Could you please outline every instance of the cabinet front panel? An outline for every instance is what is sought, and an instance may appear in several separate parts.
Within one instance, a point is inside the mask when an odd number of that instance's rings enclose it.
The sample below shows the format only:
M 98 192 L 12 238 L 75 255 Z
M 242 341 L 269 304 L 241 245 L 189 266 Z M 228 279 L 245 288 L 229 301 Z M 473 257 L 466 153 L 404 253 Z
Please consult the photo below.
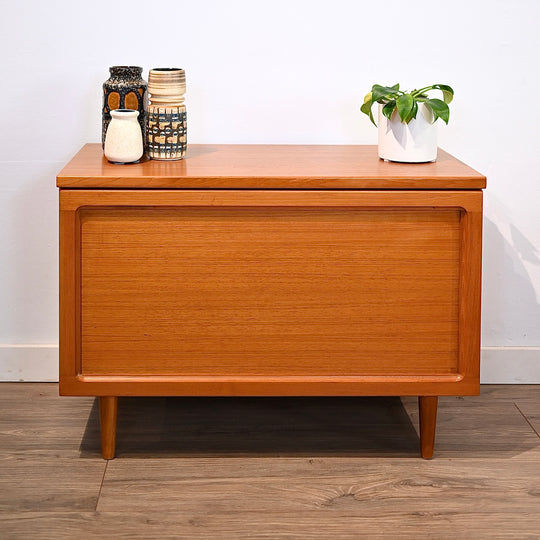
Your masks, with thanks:
M 458 373 L 458 306 L 461 229 L 460 209 L 429 208 L 277 207 L 89 207 L 80 209 L 80 374 L 85 375 L 324 375 L 424 375 Z

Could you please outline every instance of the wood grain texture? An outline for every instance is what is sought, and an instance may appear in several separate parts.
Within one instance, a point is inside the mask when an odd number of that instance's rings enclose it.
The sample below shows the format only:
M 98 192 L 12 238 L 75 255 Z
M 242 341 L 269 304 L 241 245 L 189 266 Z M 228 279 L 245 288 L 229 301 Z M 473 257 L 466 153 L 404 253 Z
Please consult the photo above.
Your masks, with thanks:
M 117 420 L 118 398 L 113 396 L 103 396 L 99 398 L 101 438 L 102 457 L 108 460 L 114 458 L 115 454 Z
M 510 500 L 513 508 L 525 513 L 540 513 L 538 506 L 537 463 L 523 462 L 511 477 L 494 469 L 494 464 L 502 465 L 502 460 L 494 460 L 485 465 L 480 461 L 464 464 L 459 462 L 451 464 L 447 461 L 407 460 L 408 467 L 398 466 L 399 459 L 379 458 L 361 461 L 354 466 L 340 458 L 305 459 L 303 464 L 300 459 L 291 458 L 290 475 L 275 473 L 285 459 L 274 458 L 256 459 L 242 458 L 242 465 L 227 462 L 227 467 L 214 475 L 194 477 L 190 473 L 196 465 L 200 470 L 203 463 L 179 463 L 177 471 L 165 471 L 163 466 L 151 459 L 122 461 L 118 459 L 109 463 L 97 510 L 131 513 L 143 512 L 171 513 L 179 508 L 188 513 L 200 513 L 204 507 L 219 515 L 240 510 L 246 513 L 289 513 L 318 512 L 328 517 L 342 511 L 379 518 L 411 512 L 411 498 L 415 500 L 416 510 L 429 515 L 441 513 L 458 513 L 462 515 L 479 510 L 495 512 L 504 507 L 505 500 Z M 217 467 L 210 458 L 206 462 L 210 471 L 215 472 Z
M 74 510 L 91 511 L 95 509 L 97 502 L 104 470 L 104 466 L 96 461 L 85 460 L 79 461 L 72 459 L 61 458 L 49 459 L 29 457 L 15 459 L 10 456 L 0 459 L 0 466 L 2 470 L 0 477 L 0 513 L 22 511 L 31 511 L 37 508 L 48 511 L 61 511 L 68 507 Z M 0 537 L 5 538 L 0 531 Z
M 72 398 L 58 399 L 58 384 L 38 384 L 0 383 L 0 455 L 9 455 L 15 461 L 26 459 L 37 459 L 53 456 L 59 459 L 78 457 L 82 434 L 89 445 L 99 446 L 99 424 L 92 425 L 92 429 L 87 430 L 88 417 L 93 410 L 94 398 Z
M 172 269 L 186 258 L 179 255 L 182 245 L 190 252 L 207 252 L 209 264 L 191 268 L 188 272 L 191 286 L 199 292 L 198 301 L 208 303 L 206 289 L 213 290 L 214 298 L 219 297 L 219 284 L 217 278 L 222 276 L 230 294 L 243 289 L 247 299 L 252 299 L 266 287 L 265 279 L 276 294 L 267 294 L 268 301 L 282 296 L 281 321 L 266 321 L 266 329 L 272 329 L 276 336 L 276 328 L 285 328 L 286 316 L 298 313 L 286 309 L 287 297 L 282 295 L 278 277 L 288 281 L 296 288 L 296 295 L 304 295 L 300 310 L 306 323 L 313 301 L 310 295 L 316 294 L 328 299 L 325 307 L 332 309 L 331 303 L 344 296 L 343 280 L 368 301 L 372 284 L 388 297 L 385 280 L 392 285 L 395 292 L 401 278 L 404 285 L 396 299 L 411 301 L 418 285 L 434 296 L 424 300 L 423 308 L 431 315 L 450 309 L 449 302 L 455 306 L 458 296 L 465 302 L 469 298 L 479 298 L 479 265 L 464 266 L 463 249 L 474 250 L 476 261 L 481 248 L 477 242 L 481 235 L 480 222 L 469 219 L 472 214 L 480 215 L 482 201 L 480 192 L 410 192 L 353 192 L 277 191 L 273 192 L 223 191 L 216 192 L 202 191 L 166 191 L 62 190 L 60 198 L 63 212 L 69 222 L 64 235 L 72 244 L 66 243 L 66 250 L 71 254 L 62 259 L 66 267 L 65 274 L 74 276 L 71 282 L 80 281 L 80 270 L 77 266 L 80 255 L 81 232 L 77 233 L 77 228 L 81 231 L 81 216 L 85 227 L 99 227 L 92 234 L 96 235 L 87 245 L 87 251 L 91 256 L 89 261 L 97 270 L 103 263 L 101 246 L 107 227 L 112 226 L 116 234 L 108 236 L 112 239 L 120 233 L 119 226 L 124 228 L 121 238 L 126 239 L 130 231 L 133 233 L 131 247 L 124 249 L 119 245 L 106 255 L 109 259 L 107 270 L 101 278 L 90 271 L 87 279 L 116 279 L 113 287 L 100 288 L 106 294 L 126 294 L 126 289 L 119 286 L 111 266 L 120 261 L 116 273 L 122 264 L 121 257 L 127 255 L 124 267 L 129 275 L 133 259 L 128 250 L 139 249 L 132 241 L 142 239 L 145 256 L 140 259 L 150 269 L 154 264 L 154 283 L 166 298 L 166 303 L 171 298 L 166 290 L 168 286 L 176 300 L 190 304 L 194 314 L 200 317 L 205 315 L 189 299 L 189 291 L 179 292 L 182 287 L 182 281 L 175 278 L 174 272 L 162 272 L 166 268 Z M 262 378 L 239 384 L 228 374 L 227 380 L 218 380 L 219 374 L 214 372 L 206 381 L 201 379 L 183 380 L 187 385 L 180 389 L 179 380 L 158 379 L 163 373 L 154 372 L 152 380 L 132 380 L 119 391 L 122 382 L 129 382 L 114 379 L 115 374 L 111 372 L 100 379 L 99 370 L 92 371 L 91 364 L 86 364 L 89 375 L 83 373 L 81 380 L 76 378 L 81 371 L 80 354 L 74 346 L 81 340 L 76 337 L 71 338 L 65 337 L 65 342 L 73 344 L 71 350 L 62 356 L 64 376 L 61 385 L 62 392 L 67 394 L 122 395 L 126 392 L 137 394 L 155 394 L 159 395 L 199 393 L 222 394 L 234 393 L 244 395 L 252 393 L 264 395 L 326 393 L 358 394 L 360 390 L 353 380 L 335 379 L 331 388 L 323 390 L 315 372 L 304 376 L 314 380 L 285 380 L 282 373 L 279 380 L 269 381 L 269 372 Z M 479 343 L 475 334 L 479 329 L 479 301 L 472 310 L 464 309 L 460 311 L 461 324 L 465 325 L 459 335 L 461 339 L 473 338 L 473 345 L 469 346 L 467 354 L 463 354 L 466 344 L 462 343 L 459 348 L 459 370 L 455 369 L 456 361 L 449 362 L 441 369 L 424 372 L 421 357 L 415 368 L 408 374 L 401 371 L 403 378 L 394 380 L 394 387 L 388 387 L 388 378 L 361 381 L 365 384 L 361 392 L 367 394 L 420 394 L 425 381 L 432 384 L 430 392 L 441 394 L 456 393 L 474 393 L 478 387 L 478 365 Z M 61 289 L 61 306 L 68 305 L 68 314 L 63 318 L 68 322 L 63 327 L 63 332 L 79 332 L 78 309 L 75 304 L 81 300 L 69 295 L 76 293 L 72 286 Z M 411 267 L 403 273 L 391 268 L 391 262 L 398 252 L 399 238 L 398 229 L 404 231 L 412 242 L 407 249 L 411 257 Z M 371 326 L 386 338 L 393 339 L 391 325 L 404 323 L 395 317 L 386 330 L 379 324 L 386 321 L 381 316 L 377 330 L 377 313 L 372 313 Z M 455 337 L 458 333 L 455 326 L 455 315 L 449 317 L 446 311 L 447 331 L 454 335 L 454 347 L 449 354 L 455 356 Z M 387 217 L 390 221 L 387 227 L 394 228 L 394 233 L 386 232 L 382 242 L 373 239 L 374 233 L 384 229 L 383 224 Z M 196 245 L 205 227 L 212 232 L 206 238 L 206 249 L 201 250 Z M 200 276 L 210 273 L 217 261 L 220 272 L 214 272 L 214 278 L 206 284 L 200 282 Z M 293 260 L 292 277 L 282 271 L 280 260 Z M 266 267 L 257 275 L 258 256 L 266 251 Z M 290 256 L 287 252 L 287 243 L 278 239 L 284 235 L 288 235 L 289 247 L 297 245 L 297 251 Z M 365 377 L 378 377 L 376 368 L 366 363 L 368 373 L 361 373 Z M 142 300 L 154 302 L 154 292 L 147 289 Z M 463 281 L 469 279 L 473 273 L 474 282 L 469 291 L 463 287 Z M 235 255 L 241 267 L 237 273 L 233 266 L 229 255 Z M 429 270 L 421 260 L 420 253 L 434 263 Z M 167 305 L 159 307 L 155 304 L 156 313 L 171 312 Z M 232 281 L 239 276 L 244 276 L 244 283 L 239 287 Z M 188 218 L 193 220 L 194 226 L 193 231 L 186 235 L 188 224 Z M 367 286 L 362 288 L 356 281 L 354 277 L 366 279 Z M 319 241 L 310 229 L 312 224 L 324 240 Z M 87 296 L 90 303 L 101 286 L 96 282 L 97 289 Z M 343 275 L 338 278 L 332 266 L 337 263 Z M 86 332 L 91 333 L 96 325 L 83 323 Z M 404 311 L 402 319 L 409 320 L 416 316 Z M 306 282 L 304 268 L 307 262 L 311 265 Z M 228 236 L 229 240 L 218 245 L 214 237 L 223 239 Z M 389 306 L 379 305 L 377 309 L 382 310 L 378 315 L 382 315 Z M 362 274 L 366 256 L 370 267 Z M 298 240 L 294 232 L 301 232 L 306 238 Z M 238 331 L 252 323 L 246 319 L 243 326 L 239 324 Z M 428 331 L 427 336 L 418 336 L 419 341 L 431 339 Z M 272 248 L 277 245 L 278 257 L 272 256 Z M 357 264 L 352 266 L 347 260 L 350 255 Z M 119 301 L 118 308 L 120 313 L 126 303 Z M 168 219 L 173 231 L 169 236 L 167 229 Z M 151 310 L 145 308 L 146 317 L 152 317 Z M 430 219 L 433 223 L 433 232 L 428 232 Z M 197 377 L 202 376 L 193 370 L 189 376 Z M 198 328 L 199 339 L 202 343 L 202 328 Z M 455 289 L 456 279 L 459 274 L 460 285 Z M 238 347 L 244 347 L 237 333 Z M 165 339 L 161 343 L 166 347 L 172 347 Z M 252 249 L 252 241 L 258 242 L 256 250 Z M 440 291 L 446 291 L 449 295 L 444 299 Z M 374 296 L 372 302 L 366 302 L 367 306 L 376 304 Z M 172 315 L 183 316 L 177 311 L 172 310 Z M 332 376 L 340 377 L 339 368 Z M 244 315 L 249 319 L 250 314 L 246 308 Z M 156 230 L 161 231 L 148 242 Z M 119 216 L 125 216 L 124 224 L 120 221 Z M 105 211 L 103 207 L 112 207 L 111 211 Z M 211 326 L 202 321 L 212 333 Z M 217 249 L 220 254 L 216 257 L 213 253 Z M 308 252 L 316 255 L 305 258 Z M 142 218 L 141 225 L 137 225 L 138 218 Z M 216 316 L 217 323 L 224 317 Z M 357 244 L 354 235 L 360 235 Z M 244 376 L 253 376 L 253 372 L 244 374 Z M 164 277 L 156 274 L 159 269 Z M 412 276 L 419 269 L 420 275 Z M 419 228 L 415 231 L 415 219 Z M 242 252 L 242 240 L 246 249 Z M 250 286 L 249 278 L 256 286 Z M 136 284 L 138 289 L 144 280 Z M 317 369 L 325 369 L 325 363 Z M 342 371 L 341 375 L 348 377 L 347 373 Z M 460 388 L 452 388 L 457 382 Z M 469 294 L 456 293 L 464 290 Z M 355 301 L 348 297 L 345 302 Z M 222 226 L 225 232 L 218 233 Z M 151 334 L 142 338 L 151 339 Z M 91 210 L 91 206 L 97 206 L 96 210 Z M 266 383 L 272 382 L 271 389 Z M 273 369 L 271 363 L 266 368 Z M 467 225 L 461 226 L 464 219 Z M 425 323 L 430 327 L 431 320 Z M 295 377 L 293 370 L 289 375 Z M 155 250 L 154 254 L 150 253 L 150 249 Z M 276 347 L 282 344 L 278 340 Z M 397 347 L 403 346 L 396 342 Z M 255 266 L 255 271 L 249 269 Z M 167 330 L 163 327 L 161 333 Z M 414 372 L 414 378 L 409 377 Z M 226 314 L 222 309 L 221 315 Z M 102 301 L 102 308 L 106 308 Z
M 438 396 L 419 396 L 418 401 L 420 442 L 421 456 L 426 459 L 430 459 L 433 457 L 437 415 Z
M 59 217 L 59 346 L 59 377 L 61 390 L 64 382 L 80 371 L 80 288 L 80 223 L 77 211 L 60 208 Z
M 0 383 L 0 520 L 17 512 L 42 511 L 63 511 L 67 508 L 77 511 L 95 511 L 105 467 L 102 459 L 89 460 L 80 458 L 81 439 L 85 438 L 88 445 L 99 447 L 99 425 L 87 426 L 94 399 L 84 398 L 58 398 L 58 384 Z M 0 522 L 0 538 L 10 538 Z
M 478 190 L 462 191 L 405 190 L 399 191 L 363 190 L 365 191 L 333 190 L 132 190 L 96 189 L 91 190 L 81 189 L 63 190 L 60 191 L 61 209 L 68 212 L 87 206 L 154 207 L 251 207 L 258 209 L 262 207 L 313 207 L 330 208 L 334 207 L 407 208 L 429 207 L 442 208 L 459 208 L 469 213 L 482 211 L 482 192 Z
M 102 188 L 258 188 L 327 189 L 480 189 L 486 186 L 485 177 L 442 150 L 438 151 L 438 159 L 435 163 L 417 164 L 386 163 L 378 158 L 376 146 L 243 145 L 189 145 L 186 158 L 178 162 L 159 162 L 151 160 L 125 166 L 107 163 L 99 144 L 87 144 L 58 175 L 57 182 L 58 187 L 81 188 L 85 187 Z
M 425 406 L 435 395 L 476 393 L 479 384 L 482 193 L 486 178 L 442 151 L 438 162 L 421 165 L 385 163 L 374 157 L 375 147 L 330 146 L 196 146 L 183 162 L 147 162 L 119 168 L 106 162 L 98 145 L 87 145 L 57 177 L 60 194 L 60 303 L 61 393 L 102 395 L 103 456 L 113 457 L 113 423 L 117 395 L 421 395 Z M 431 454 L 435 417 L 430 407 L 422 406 L 422 455 Z
M 428 538 L 448 539 L 457 538 L 468 539 L 491 538 L 525 539 L 536 540 L 540 517 L 536 514 L 512 509 L 495 513 L 479 509 L 464 513 L 450 511 L 428 512 L 411 507 L 407 512 L 393 512 L 388 509 L 383 516 L 374 516 L 354 514 L 349 510 L 337 511 L 329 515 L 319 510 L 299 513 L 277 512 L 269 514 L 265 512 L 241 512 L 238 508 L 226 513 L 217 513 L 202 509 L 198 512 L 176 512 L 172 514 L 107 512 L 17 512 L 0 518 L 0 526 L 10 540 L 26 540 L 30 538 L 38 540 L 85 538 L 91 540 L 100 540 L 113 534 L 115 538 L 154 540 L 176 540 L 180 538 L 237 540 L 241 538 L 254 538 L 262 540 L 291 539 L 303 540 L 337 538 L 347 540 L 356 540 L 360 537 L 377 538 L 394 538 L 418 540 L 419 531 Z
M 540 525 L 540 439 L 514 404 L 521 403 L 533 414 L 540 402 L 539 386 L 484 386 L 480 396 L 440 398 L 437 460 L 416 460 L 416 398 L 387 398 L 195 398 L 121 398 L 119 416 L 119 458 L 105 465 L 99 455 L 99 413 L 93 399 L 58 397 L 57 384 L 1 383 L 0 394 L 0 536 L 7 539 L 120 538 L 169 539 L 182 538 L 334 538 L 383 537 L 416 539 L 420 535 L 436 538 L 537 538 Z
M 481 293 L 482 271 L 482 218 L 483 192 L 478 192 L 476 196 L 474 205 L 469 206 L 462 214 L 461 255 L 460 266 L 459 307 L 460 348 L 459 366 L 466 379 L 473 381 L 479 387 L 480 377 L 480 347 L 481 325 Z
M 520 397 L 521 398 L 515 400 L 515 405 L 531 427 L 538 435 L 540 438 L 540 405 L 539 401 L 540 391 L 540 387 L 536 385 L 536 395 Z
M 418 375 L 457 373 L 460 213 L 456 210 L 399 210 L 239 209 L 204 208 L 176 210 L 84 210 L 81 214 L 82 304 L 82 375 L 275 375 Z

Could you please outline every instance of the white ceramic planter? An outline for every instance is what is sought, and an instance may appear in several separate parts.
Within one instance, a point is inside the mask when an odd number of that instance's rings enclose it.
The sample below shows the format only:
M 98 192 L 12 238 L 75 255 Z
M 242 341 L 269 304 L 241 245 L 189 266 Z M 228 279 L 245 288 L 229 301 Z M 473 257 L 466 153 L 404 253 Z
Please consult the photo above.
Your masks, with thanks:
M 382 113 L 383 105 L 379 104 L 378 125 L 378 145 L 379 157 L 386 160 L 400 162 L 417 163 L 435 161 L 437 157 L 437 127 L 433 120 L 433 113 L 420 102 L 416 119 L 412 119 L 409 124 L 402 123 L 396 110 L 389 121 Z
M 107 129 L 104 148 L 104 153 L 107 159 L 114 163 L 130 163 L 138 161 L 142 156 L 144 151 L 143 146 L 143 142 L 141 129 L 137 119 L 139 112 L 135 110 L 125 109 L 111 110 L 112 119 Z

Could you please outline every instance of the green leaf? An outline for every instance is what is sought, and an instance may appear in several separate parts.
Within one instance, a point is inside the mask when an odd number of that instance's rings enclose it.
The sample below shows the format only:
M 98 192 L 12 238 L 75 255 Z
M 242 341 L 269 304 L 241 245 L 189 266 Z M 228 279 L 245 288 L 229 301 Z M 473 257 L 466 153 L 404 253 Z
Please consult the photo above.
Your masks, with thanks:
M 372 93 L 370 92 L 365 96 L 363 104 L 360 109 L 364 113 L 369 116 L 372 104 Z
M 370 100 L 369 102 L 364 102 L 360 109 L 363 113 L 369 116 L 369 112 L 372 104 Z
M 424 105 L 426 112 L 425 119 L 432 124 L 437 120 L 438 116 L 435 111 L 431 108 L 427 102 L 425 102 Z
M 449 85 L 437 84 L 424 87 L 409 93 L 405 93 L 399 89 L 399 83 L 392 86 L 385 86 L 374 84 L 371 92 L 365 96 L 361 111 L 369 116 L 372 123 L 376 125 L 373 115 L 372 108 L 375 103 L 379 103 L 383 105 L 382 111 L 386 118 L 391 119 L 393 113 L 396 108 L 402 122 L 407 123 L 418 116 L 418 102 L 424 103 L 433 114 L 434 122 L 440 117 L 447 125 L 449 120 L 449 109 L 448 104 L 452 102 L 454 95 L 454 91 Z M 428 99 L 428 93 L 433 90 L 441 90 L 443 99 Z
M 448 104 L 452 102 L 454 96 L 454 92 L 452 88 L 447 85 L 437 84 L 432 86 L 434 87 L 432 88 L 441 90 L 443 94 L 443 99 L 446 104 Z
M 393 100 L 384 105 L 382 109 L 382 111 L 383 115 L 390 120 L 395 109 L 396 105 L 396 102 L 397 101 Z
M 425 103 L 431 108 L 434 114 L 435 118 L 440 117 L 447 125 L 449 120 L 449 113 L 450 113 L 448 105 L 443 101 L 439 99 L 428 99 Z
M 376 126 L 376 124 L 373 117 L 372 110 L 373 101 L 372 100 L 372 93 L 370 92 L 364 97 L 364 102 L 360 109 L 364 114 L 368 115 L 372 123 Z
M 372 88 L 372 102 L 378 102 L 382 99 L 390 100 L 396 96 L 399 91 L 399 84 L 397 84 L 392 87 L 388 87 L 375 84 Z
M 406 122 L 407 124 L 414 118 L 416 118 L 418 111 L 418 103 L 414 99 L 413 107 L 411 111 L 405 120 L 405 124 Z
M 431 107 L 427 104 L 429 103 L 424 103 L 425 108 L 432 114 L 433 118 L 432 124 L 433 123 L 437 120 L 438 117 Z
M 402 122 L 407 118 L 414 106 L 414 101 L 413 97 L 409 94 L 405 94 L 398 97 L 396 101 L 397 105 L 397 109 Z

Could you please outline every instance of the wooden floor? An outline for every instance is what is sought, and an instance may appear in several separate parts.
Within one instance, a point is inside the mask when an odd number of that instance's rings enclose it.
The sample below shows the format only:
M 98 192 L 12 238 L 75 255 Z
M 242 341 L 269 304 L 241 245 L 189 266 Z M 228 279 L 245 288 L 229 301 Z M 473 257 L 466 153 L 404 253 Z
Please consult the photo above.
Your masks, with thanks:
M 416 398 L 121 398 L 119 404 L 117 459 L 107 462 L 100 458 L 97 402 L 92 398 L 59 398 L 57 384 L 0 383 L 0 539 L 125 538 L 165 539 L 308 538 L 540 538 L 540 386 L 484 386 L 479 397 L 441 398 L 434 460 L 426 461 L 418 458 L 417 407 Z

